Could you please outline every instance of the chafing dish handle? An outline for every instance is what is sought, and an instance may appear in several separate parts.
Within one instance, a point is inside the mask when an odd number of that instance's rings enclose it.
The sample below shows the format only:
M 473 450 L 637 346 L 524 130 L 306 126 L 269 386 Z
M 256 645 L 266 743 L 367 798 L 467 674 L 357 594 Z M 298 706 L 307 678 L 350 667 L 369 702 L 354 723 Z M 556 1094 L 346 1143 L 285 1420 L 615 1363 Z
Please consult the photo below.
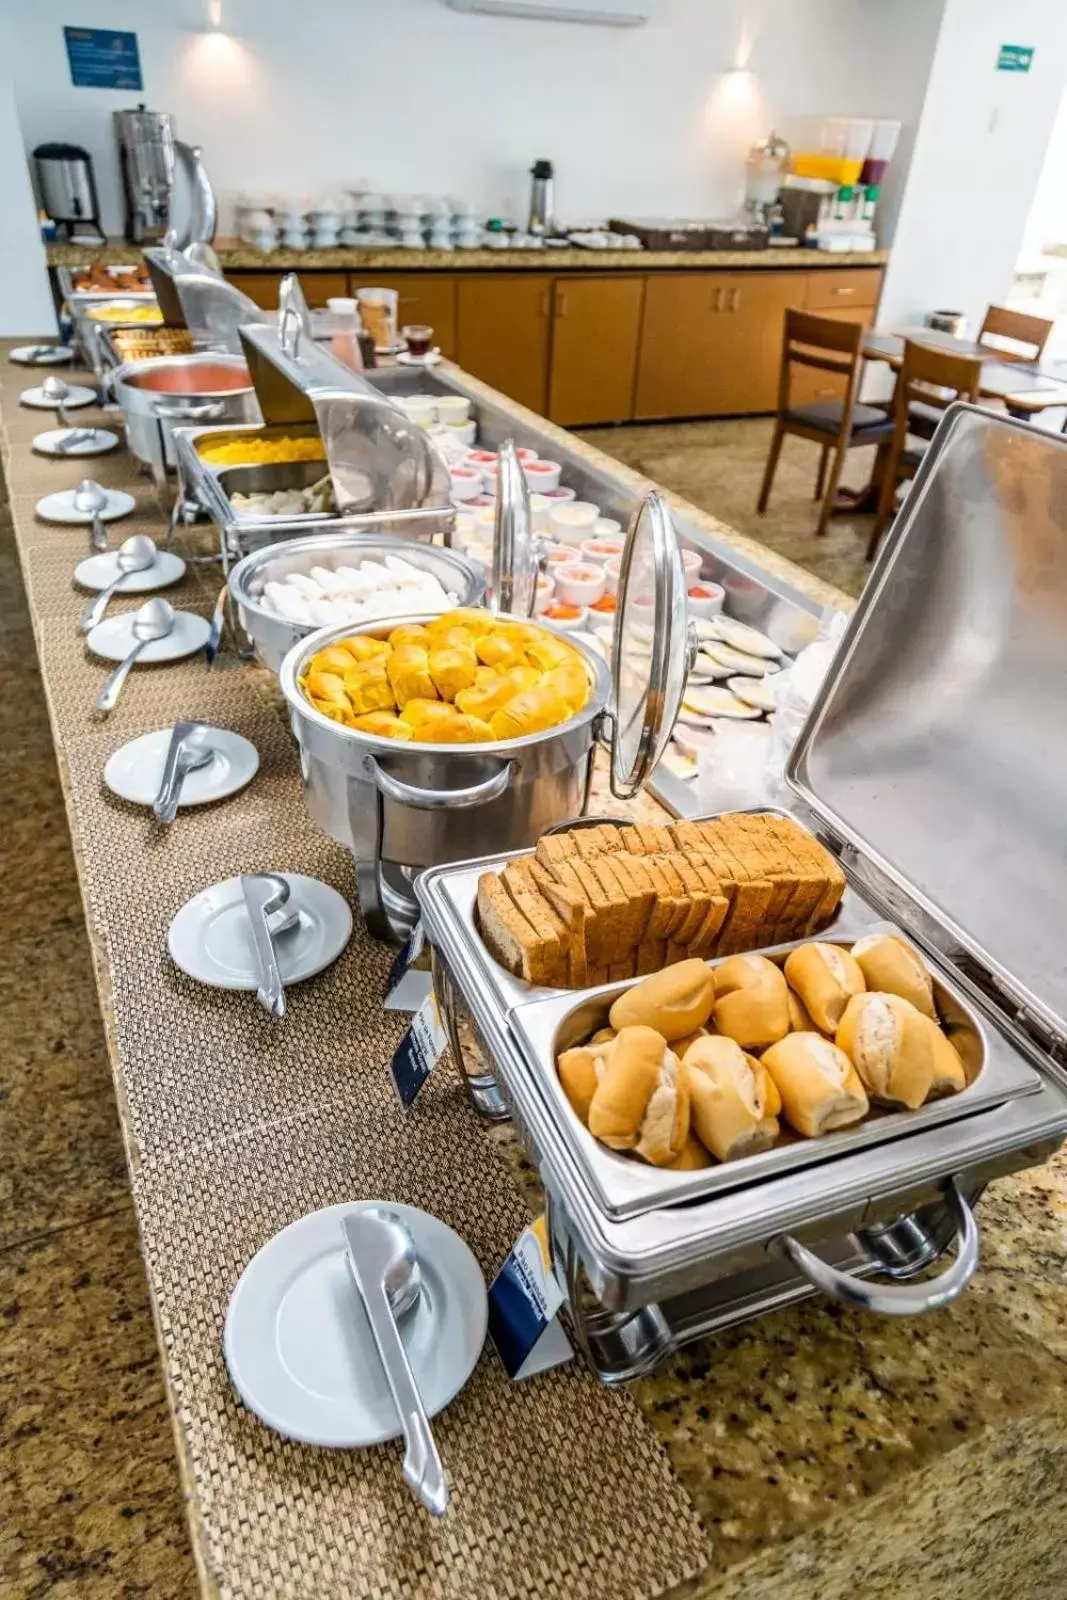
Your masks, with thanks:
M 952 1180 L 945 1185 L 946 1204 L 955 1221 L 957 1253 L 951 1267 L 937 1278 L 912 1286 L 873 1284 L 832 1267 L 789 1235 L 779 1235 L 774 1242 L 803 1276 L 817 1288 L 835 1300 L 886 1315 L 901 1316 L 919 1314 L 948 1305 L 964 1290 L 977 1270 L 979 1259 L 979 1237 L 974 1214 Z
M 398 804 L 426 810 L 449 809 L 467 809 L 488 803 L 500 797 L 510 784 L 516 765 L 514 761 L 509 760 L 498 773 L 478 784 L 465 788 L 434 790 L 409 784 L 383 770 L 373 755 L 367 758 L 368 771 L 381 794 Z
M 225 408 L 222 402 L 176 403 L 170 404 L 160 401 L 153 404 L 153 412 L 159 418 L 169 421 L 205 421 L 216 420 L 224 416 Z

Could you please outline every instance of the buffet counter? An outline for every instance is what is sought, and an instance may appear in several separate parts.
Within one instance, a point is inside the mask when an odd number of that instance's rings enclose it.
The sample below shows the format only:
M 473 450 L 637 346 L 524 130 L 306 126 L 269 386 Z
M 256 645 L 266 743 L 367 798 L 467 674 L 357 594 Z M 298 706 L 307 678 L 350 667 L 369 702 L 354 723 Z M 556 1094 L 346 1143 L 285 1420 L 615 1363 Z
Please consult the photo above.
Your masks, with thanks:
M 992 1600 L 1010 1591 L 1035 1600 L 1064 1593 L 1067 1436 L 1067 1158 L 996 1184 L 981 1204 L 983 1268 L 964 1297 L 921 1320 L 882 1320 L 811 1301 L 687 1347 L 651 1376 L 609 1392 L 577 1364 L 513 1385 L 487 1350 L 465 1392 L 436 1422 L 457 1492 L 445 1522 L 431 1526 L 402 1489 L 393 1446 L 342 1454 L 290 1444 L 263 1428 L 236 1401 L 222 1361 L 221 1322 L 238 1273 L 267 1236 L 318 1205 L 383 1188 L 452 1221 L 491 1275 L 539 1198 L 512 1132 L 479 1124 L 444 1063 L 405 1121 L 384 1069 L 404 1022 L 379 1006 L 393 952 L 358 930 L 342 959 L 294 996 L 281 1031 L 245 997 L 205 990 L 175 973 L 165 946 L 173 911 L 200 888 L 234 872 L 282 868 L 312 873 L 354 899 L 351 857 L 313 826 L 300 801 L 298 763 L 273 676 L 225 651 L 209 675 L 200 659 L 136 673 L 107 725 L 92 722 L 88 707 L 104 675 L 73 630 L 82 601 L 69 575 L 85 551 L 85 531 L 36 520 L 37 498 L 80 481 L 86 464 L 31 453 L 43 416 L 18 406 L 31 375 L 0 365 L 3 463 L 81 882 L 200 1578 L 205 1594 L 583 1596 L 605 1600 L 667 1592 L 682 1600 L 843 1600 L 849 1596 Z M 260 772 L 243 799 L 182 816 L 164 840 L 152 837 L 145 813 L 104 793 L 102 763 L 125 740 L 193 713 L 244 734 L 260 751 Z M 673 495 L 678 515 L 820 607 L 849 601 Z M 104 487 L 131 491 L 137 506 L 120 530 L 164 536 L 166 517 L 122 450 L 91 464 Z M 550 435 L 640 492 L 646 482 L 466 377 L 486 403 Z M 217 599 L 218 569 L 193 563 L 170 597 L 185 610 L 209 616 Z M 186 559 L 211 552 L 213 532 L 192 526 L 175 537 Z M 619 810 L 600 780 L 593 809 Z M 646 821 L 662 815 L 648 798 L 632 803 Z

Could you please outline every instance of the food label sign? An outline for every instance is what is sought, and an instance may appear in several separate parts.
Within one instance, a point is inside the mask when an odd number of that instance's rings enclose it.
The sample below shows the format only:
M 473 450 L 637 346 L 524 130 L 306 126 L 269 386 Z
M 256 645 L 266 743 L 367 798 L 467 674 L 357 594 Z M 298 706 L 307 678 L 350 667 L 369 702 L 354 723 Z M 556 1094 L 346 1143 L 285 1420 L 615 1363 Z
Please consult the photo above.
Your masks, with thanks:
M 137 38 L 134 32 L 68 26 L 63 29 L 73 86 L 142 91 L 143 85 Z
M 390 1068 L 395 1088 L 405 1110 L 410 1109 L 447 1044 L 447 1036 L 441 1022 L 435 996 L 431 992 L 419 1007 L 390 1064 Z
M 1001 44 L 997 61 L 997 71 L 1029 73 L 1034 54 L 1034 48 L 1020 46 L 1012 44 Z
M 571 1360 L 574 1352 L 556 1316 L 565 1296 L 553 1273 L 546 1218 L 543 1212 L 523 1231 L 489 1288 L 489 1334 L 509 1378 L 523 1379 Z

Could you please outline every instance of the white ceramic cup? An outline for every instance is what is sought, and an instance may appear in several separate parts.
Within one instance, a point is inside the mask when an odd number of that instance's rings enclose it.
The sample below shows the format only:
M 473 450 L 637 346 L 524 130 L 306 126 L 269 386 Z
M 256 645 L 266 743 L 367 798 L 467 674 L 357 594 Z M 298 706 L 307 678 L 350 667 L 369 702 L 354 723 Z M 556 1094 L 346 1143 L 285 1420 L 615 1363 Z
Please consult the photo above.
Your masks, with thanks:
M 435 396 L 435 400 L 438 416 L 441 422 L 456 425 L 460 425 L 468 421 L 470 409 L 470 400 L 463 396 L 446 394 Z
M 559 487 L 562 470 L 561 463 L 536 458 L 531 461 L 523 461 L 522 465 L 528 486 L 541 493 L 547 493 Z
M 590 502 L 572 501 L 566 504 L 555 505 L 550 515 L 549 526 L 554 537 L 558 542 L 579 546 L 591 537 L 595 523 L 599 515 L 599 508 Z
M 556 586 L 556 597 L 563 603 L 585 607 L 592 605 L 605 592 L 606 580 L 603 569 L 592 563 L 576 562 L 553 567 L 552 573 Z

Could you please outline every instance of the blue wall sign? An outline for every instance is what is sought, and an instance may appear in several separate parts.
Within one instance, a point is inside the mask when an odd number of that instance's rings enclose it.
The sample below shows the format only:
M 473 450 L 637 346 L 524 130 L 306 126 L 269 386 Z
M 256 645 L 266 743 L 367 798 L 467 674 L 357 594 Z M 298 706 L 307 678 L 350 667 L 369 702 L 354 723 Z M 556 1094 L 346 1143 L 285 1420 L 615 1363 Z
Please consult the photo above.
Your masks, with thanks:
M 997 61 L 997 70 L 1004 71 L 1028 73 L 1030 69 L 1034 53 L 1034 47 L 1026 47 L 1010 44 L 1001 44 Z
M 70 66 L 72 83 L 76 86 L 142 91 L 143 85 L 136 33 L 131 32 L 73 27 L 64 27 L 65 42 Z

